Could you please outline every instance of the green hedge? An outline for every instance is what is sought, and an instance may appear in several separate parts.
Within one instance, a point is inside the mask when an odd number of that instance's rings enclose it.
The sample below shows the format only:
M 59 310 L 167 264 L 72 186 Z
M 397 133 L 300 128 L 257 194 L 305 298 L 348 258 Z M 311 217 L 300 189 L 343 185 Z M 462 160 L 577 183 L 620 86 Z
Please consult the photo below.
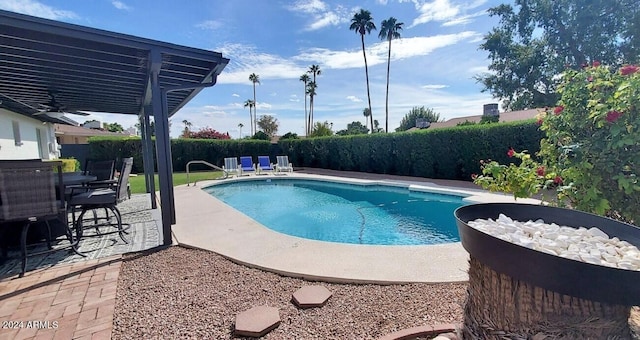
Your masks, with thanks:
M 306 167 L 315 167 L 332 169 L 444 179 L 470 180 L 471 174 L 480 172 L 479 160 L 492 159 L 504 163 L 509 163 L 506 153 L 510 147 L 535 153 L 539 150 L 539 143 L 543 134 L 533 120 L 521 122 L 473 125 L 422 131 L 385 134 L 338 136 L 279 141 L 279 146 L 295 166 Z
M 189 161 L 196 160 L 203 160 L 218 166 L 223 166 L 225 157 L 253 156 L 256 161 L 258 155 L 271 155 L 271 145 L 269 141 L 249 140 L 214 140 L 192 139 L 172 139 L 171 143 L 173 171 L 184 172 Z M 142 146 L 140 138 L 133 137 L 129 138 L 111 137 L 94 137 L 89 140 L 89 159 L 114 159 L 119 160 L 126 157 L 134 157 L 133 173 L 143 173 Z M 209 169 L 207 166 L 193 165 L 189 170 Z M 155 159 L 155 143 L 153 147 Z

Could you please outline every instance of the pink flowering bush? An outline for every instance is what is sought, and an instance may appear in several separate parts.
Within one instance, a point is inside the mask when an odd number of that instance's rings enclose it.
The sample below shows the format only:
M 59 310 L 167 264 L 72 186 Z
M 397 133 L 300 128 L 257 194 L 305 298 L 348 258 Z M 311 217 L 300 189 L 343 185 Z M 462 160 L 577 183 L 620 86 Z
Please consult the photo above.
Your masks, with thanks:
M 487 189 L 513 193 L 515 197 L 531 197 L 545 188 L 554 188 L 556 196 L 555 202 L 568 205 L 577 209 L 636 223 L 640 222 L 640 105 L 640 67 L 633 65 L 626 65 L 617 70 L 611 70 L 597 62 L 579 71 L 567 70 L 559 87 L 560 101 L 556 107 L 547 109 L 538 116 L 538 123 L 547 136 L 541 142 L 541 148 L 536 161 L 524 151 L 509 150 L 510 155 L 519 160 L 519 164 L 502 165 L 495 162 L 482 162 L 482 175 L 475 177 L 474 182 Z

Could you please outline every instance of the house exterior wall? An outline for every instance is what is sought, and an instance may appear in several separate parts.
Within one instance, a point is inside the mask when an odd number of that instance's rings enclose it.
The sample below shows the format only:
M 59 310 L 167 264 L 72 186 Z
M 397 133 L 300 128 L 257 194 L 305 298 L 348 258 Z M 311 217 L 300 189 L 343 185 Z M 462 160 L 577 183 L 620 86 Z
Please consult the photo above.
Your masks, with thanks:
M 53 124 L 49 123 L 45 123 L 5 109 L 0 109 L 0 159 L 6 160 L 11 159 L 55 159 L 60 155 L 53 128 Z M 14 129 L 14 125 L 19 132 L 20 143 L 16 143 Z M 14 123 L 17 123 L 17 127 Z

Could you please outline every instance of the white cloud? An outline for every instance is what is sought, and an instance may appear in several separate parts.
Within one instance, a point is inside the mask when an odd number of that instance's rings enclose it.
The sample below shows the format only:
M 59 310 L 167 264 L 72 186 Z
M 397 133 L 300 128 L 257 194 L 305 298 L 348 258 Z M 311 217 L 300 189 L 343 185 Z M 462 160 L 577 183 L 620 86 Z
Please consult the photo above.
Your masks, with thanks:
M 439 48 L 455 44 L 463 40 L 478 37 L 479 33 L 471 31 L 465 31 L 460 33 L 425 37 L 420 37 L 404 38 L 396 40 L 392 45 L 392 60 L 397 60 L 420 56 L 427 55 Z M 361 50 L 341 51 L 333 51 L 328 49 L 318 48 L 313 48 L 295 57 L 293 59 L 309 62 L 317 62 L 330 68 L 339 69 L 364 67 L 364 61 Z M 367 61 L 369 66 L 372 66 L 386 62 L 388 50 L 388 42 L 378 42 L 367 47 Z
M 286 8 L 292 11 L 306 16 L 310 16 L 310 22 L 306 25 L 305 30 L 310 31 L 317 30 L 329 26 L 336 26 L 342 23 L 349 21 L 349 14 L 345 7 L 337 4 L 334 8 L 330 8 L 326 3 L 320 0 L 298 0 L 292 5 Z
M 239 94 L 233 93 L 232 96 L 235 97 L 240 97 L 240 95 Z
M 348 96 L 345 98 L 353 102 L 362 102 L 362 99 L 359 98 L 355 96 L 352 95 Z
M 419 17 L 415 18 L 409 28 L 422 24 L 434 21 L 439 22 L 443 22 L 443 26 L 450 26 L 464 24 L 471 22 L 473 18 L 480 16 L 485 14 L 485 10 L 468 15 L 464 13 L 467 11 L 478 7 L 486 3 L 486 0 L 477 0 L 471 3 L 453 4 L 452 5 L 451 0 L 435 0 L 431 1 L 415 0 L 411 0 L 414 4 L 416 9 L 419 13 Z
M 195 25 L 196 27 L 207 30 L 215 30 L 221 27 L 222 27 L 223 24 L 221 22 L 213 20 L 208 20 L 203 22 L 202 22 Z
M 20 13 L 54 20 L 77 19 L 78 15 L 71 11 L 57 9 L 33 0 L 0 0 L 0 9 L 16 12 Z
M 254 73 L 259 75 L 261 82 L 267 81 L 270 79 L 298 79 L 300 75 L 306 72 L 306 66 L 298 66 L 294 60 L 288 60 L 276 55 L 256 51 L 255 47 L 247 45 L 232 43 L 213 49 L 222 53 L 225 57 L 229 57 L 231 61 L 222 74 L 218 77 L 218 83 L 223 84 L 252 84 L 248 79 L 249 74 Z
M 433 84 L 428 84 L 430 85 L 426 85 L 422 86 L 422 88 L 430 90 L 439 89 L 447 88 L 448 86 L 449 85 Z
M 453 26 L 457 25 L 466 24 L 472 21 L 472 19 L 486 14 L 488 13 L 484 10 L 482 11 L 467 15 L 463 15 L 452 19 L 443 23 L 442 26 Z
M 233 43 L 221 46 L 214 49 L 232 60 L 218 79 L 219 84 L 252 84 L 248 79 L 248 74 L 257 73 L 260 77 L 261 83 L 267 82 L 271 79 L 299 79 L 300 75 L 306 73 L 309 63 L 319 64 L 322 69 L 339 69 L 360 68 L 364 66 L 362 51 L 358 49 L 348 50 L 332 50 L 324 48 L 313 48 L 302 51 L 297 55 L 287 58 L 272 54 L 258 52 L 254 46 Z M 465 31 L 460 33 L 425 37 L 414 37 L 395 40 L 392 46 L 392 60 L 398 60 L 427 55 L 437 49 L 456 44 L 462 41 L 479 37 L 479 33 L 471 31 Z M 367 59 L 369 67 L 387 62 L 388 42 L 377 42 L 367 47 Z
M 316 13 L 326 11 L 328 6 L 323 1 L 319 0 L 297 0 L 293 5 L 289 7 L 290 10 L 295 12 L 310 13 Z
M 122 2 L 117 0 L 113 0 L 112 3 L 112 5 L 116 8 L 120 10 L 128 10 L 126 11 L 133 9 L 127 5 L 126 4 Z
M 378 4 L 385 5 L 387 5 L 388 1 L 389 0 L 376 0 Z

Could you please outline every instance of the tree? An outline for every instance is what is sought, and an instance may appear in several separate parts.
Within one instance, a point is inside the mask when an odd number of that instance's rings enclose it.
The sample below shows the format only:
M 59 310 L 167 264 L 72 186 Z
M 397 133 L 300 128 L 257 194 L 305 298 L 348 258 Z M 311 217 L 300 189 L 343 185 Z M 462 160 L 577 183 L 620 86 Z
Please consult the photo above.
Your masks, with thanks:
M 365 118 L 365 126 L 368 130 L 368 118 L 370 115 L 370 113 L 369 108 L 364 108 L 363 110 L 363 114 Z
M 239 130 L 239 139 L 243 138 L 242 137 L 242 127 L 243 127 L 245 126 L 241 123 L 238 124 Z
M 322 123 L 320 122 L 316 122 L 310 135 L 310 137 L 316 137 L 329 136 L 333 135 L 333 132 L 331 126 L 333 125 L 327 121 L 326 121 Z
M 307 73 L 304 74 L 298 79 L 304 83 L 304 91 L 305 111 L 305 119 L 304 117 L 305 123 L 305 136 L 308 135 L 309 128 L 308 125 L 307 101 L 307 85 L 310 79 Z
M 362 124 L 362 123 L 358 121 L 354 121 L 351 123 L 347 124 L 347 128 L 344 130 L 340 130 L 335 133 L 338 135 L 344 136 L 346 135 L 350 135 L 367 134 L 370 130 Z
M 365 49 L 364 38 L 365 34 L 369 34 L 371 31 L 376 29 L 376 27 L 369 11 L 362 9 L 361 8 L 360 12 L 354 14 L 353 18 L 351 20 L 350 30 L 356 31 L 356 34 L 360 34 L 365 66 L 365 70 L 367 90 L 369 113 L 371 126 L 373 126 L 373 118 L 371 104 L 370 92 L 369 85 L 368 68 Z
M 253 135 L 254 133 L 254 129 L 252 112 L 251 112 L 253 107 L 255 106 L 255 101 L 251 100 L 252 99 L 247 99 L 244 103 L 244 107 L 249 107 L 250 115 L 250 123 L 251 127 L 250 130 L 250 134 Z
M 378 37 L 382 40 L 388 40 L 388 55 L 387 72 L 386 85 L 385 122 L 385 132 L 389 133 L 388 132 L 388 122 L 389 112 L 388 108 L 389 96 L 389 82 L 390 68 L 391 46 L 391 40 L 401 38 L 400 32 L 403 28 L 404 23 L 397 23 L 397 19 L 393 17 L 389 17 L 391 18 L 382 21 L 381 25 L 381 29 Z
M 111 132 L 123 132 L 124 130 L 124 129 L 119 123 L 115 122 L 116 123 L 104 123 L 103 126 L 104 129 Z
M 310 135 L 313 125 L 313 120 L 314 105 L 313 107 L 314 102 L 314 98 L 316 94 L 316 90 L 317 86 L 315 82 L 314 81 L 310 81 L 307 85 L 307 89 L 306 93 L 309 95 L 310 99 L 310 107 L 308 123 L 307 125 L 309 129 L 309 131 L 307 131 L 307 135 Z
M 190 138 L 190 128 L 192 125 L 192 123 L 185 119 L 181 122 L 185 125 L 184 126 L 183 132 L 181 136 L 183 138 Z
M 308 70 L 307 73 L 312 74 L 312 81 L 314 85 L 314 90 L 312 95 L 310 95 L 311 99 L 310 103 L 311 107 L 309 119 L 309 125 L 307 126 L 313 126 L 313 122 L 314 104 L 313 98 L 316 94 L 317 85 L 316 76 L 321 74 L 321 71 L 318 65 L 311 65 Z
M 251 138 L 251 139 L 256 140 L 263 140 L 270 141 L 271 139 L 265 132 L 261 131 L 257 131 Z
M 383 129 L 379 127 L 379 122 L 378 120 L 374 120 L 374 128 L 372 129 L 372 133 L 379 133 L 384 131 Z
M 257 129 L 257 111 L 256 90 L 256 83 L 260 85 L 260 80 L 258 75 L 254 73 L 250 74 L 249 79 L 253 84 L 253 115 L 252 125 L 253 127 L 252 134 L 253 132 L 254 134 Z
M 500 17 L 500 25 L 494 28 L 485 36 L 480 48 L 489 52 L 490 63 L 489 68 L 490 72 L 475 77 L 483 86 L 485 91 L 502 100 L 505 109 L 514 110 L 554 106 L 558 100 L 557 88 L 563 73 L 568 69 L 577 70 L 588 63 L 599 62 L 608 64 L 616 67 L 622 64 L 638 62 L 640 58 L 640 12 L 637 8 L 637 0 L 594 0 L 590 1 L 578 0 L 515 0 L 516 8 L 505 4 L 489 9 L 489 15 Z
M 405 131 L 416 126 L 416 120 L 419 118 L 423 118 L 430 122 L 436 122 L 440 121 L 440 114 L 435 112 L 433 109 L 422 106 L 420 107 L 413 107 L 402 119 L 399 127 L 395 129 L 397 133 L 398 132 Z
M 188 138 L 201 139 L 224 139 L 222 140 L 230 139 L 230 137 L 228 133 L 223 133 L 219 132 L 214 129 L 209 127 L 205 127 L 196 132 L 191 132 Z
M 288 132 L 287 133 L 282 136 L 281 136 L 280 140 L 295 139 L 299 139 L 298 135 L 296 133 Z
M 264 132 L 269 136 L 272 137 L 276 134 L 279 126 L 278 120 L 272 116 L 270 115 L 265 115 L 260 118 L 257 123 L 258 125 L 262 130 Z
M 150 127 L 151 137 L 155 136 L 155 125 L 154 121 L 151 120 L 150 123 Z M 141 137 L 142 133 L 142 128 L 140 123 L 137 123 L 136 122 L 135 127 L 138 131 L 138 133 Z

